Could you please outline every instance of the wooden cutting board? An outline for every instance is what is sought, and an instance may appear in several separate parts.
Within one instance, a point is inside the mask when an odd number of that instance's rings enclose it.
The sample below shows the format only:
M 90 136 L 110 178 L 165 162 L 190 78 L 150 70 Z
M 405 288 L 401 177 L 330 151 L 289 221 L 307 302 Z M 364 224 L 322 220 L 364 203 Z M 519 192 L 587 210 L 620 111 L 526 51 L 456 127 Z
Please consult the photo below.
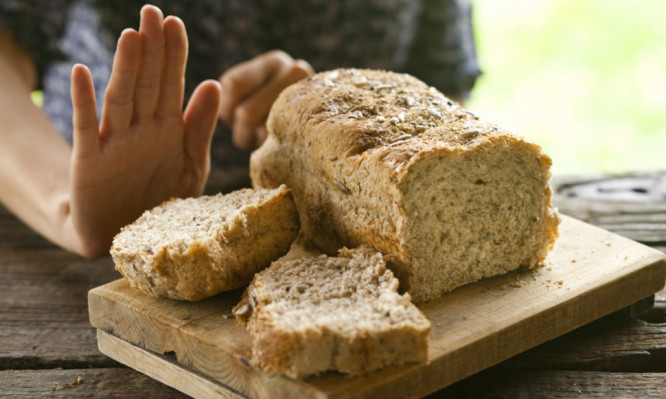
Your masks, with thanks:
M 558 241 L 543 267 L 533 271 L 519 271 L 466 286 L 420 307 L 432 323 L 429 344 L 428 364 L 389 367 L 363 377 L 351 378 L 333 372 L 304 380 L 295 380 L 254 369 L 248 362 L 251 356 L 251 337 L 233 318 L 231 309 L 240 299 L 241 291 L 228 292 L 196 303 L 151 298 L 132 288 L 122 278 L 89 291 L 89 312 L 92 325 L 97 328 L 100 350 L 107 355 L 168 385 L 197 398 L 227 397 L 276 398 L 300 397 L 311 398 L 403 398 L 424 396 L 524 351 L 645 298 L 660 290 L 666 281 L 666 259 L 661 252 L 564 215 Z

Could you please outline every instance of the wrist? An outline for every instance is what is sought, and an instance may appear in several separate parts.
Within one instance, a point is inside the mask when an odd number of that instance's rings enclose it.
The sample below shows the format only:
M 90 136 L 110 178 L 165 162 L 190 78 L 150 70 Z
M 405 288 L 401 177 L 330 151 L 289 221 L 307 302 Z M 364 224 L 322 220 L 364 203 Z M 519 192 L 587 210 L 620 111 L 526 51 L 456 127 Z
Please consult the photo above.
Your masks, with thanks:
M 84 223 L 76 220 L 76 216 L 72 211 L 71 201 L 67 198 L 57 202 L 56 209 L 57 220 L 54 224 L 58 226 L 55 237 L 47 237 L 56 244 L 69 251 L 86 258 L 95 258 L 107 255 L 110 247 L 110 240 L 99 234 L 97 234 Z

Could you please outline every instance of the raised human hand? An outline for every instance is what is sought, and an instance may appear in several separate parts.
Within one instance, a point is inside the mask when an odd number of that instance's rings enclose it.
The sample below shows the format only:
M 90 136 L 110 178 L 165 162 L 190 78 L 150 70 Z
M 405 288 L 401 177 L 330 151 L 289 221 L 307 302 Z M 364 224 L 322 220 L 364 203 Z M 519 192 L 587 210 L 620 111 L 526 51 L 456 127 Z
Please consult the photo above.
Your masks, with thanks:
M 222 85 L 222 95 L 220 107 L 220 117 L 227 125 L 232 127 L 232 141 L 238 147 L 244 149 L 253 149 L 259 146 L 266 138 L 266 131 L 265 122 L 270 108 L 277 97 L 284 88 L 314 73 L 312 68 L 305 60 L 295 60 L 283 51 L 274 50 L 232 67 L 219 78 Z
M 111 240 L 121 227 L 131 222 L 144 211 L 172 197 L 198 196 L 202 193 L 210 168 L 210 142 L 217 121 L 220 99 L 220 86 L 216 80 L 203 81 L 196 89 L 183 113 L 184 79 L 188 45 L 185 27 L 181 20 L 170 16 L 165 19 L 158 7 L 146 6 L 142 9 L 139 32 L 128 28 L 120 35 L 110 80 L 106 93 L 100 125 L 95 110 L 95 97 L 91 74 L 84 65 L 76 65 L 72 72 L 72 89 L 74 140 L 70 171 L 70 209 L 73 226 L 81 242 L 82 253 L 86 256 L 96 256 L 108 253 Z

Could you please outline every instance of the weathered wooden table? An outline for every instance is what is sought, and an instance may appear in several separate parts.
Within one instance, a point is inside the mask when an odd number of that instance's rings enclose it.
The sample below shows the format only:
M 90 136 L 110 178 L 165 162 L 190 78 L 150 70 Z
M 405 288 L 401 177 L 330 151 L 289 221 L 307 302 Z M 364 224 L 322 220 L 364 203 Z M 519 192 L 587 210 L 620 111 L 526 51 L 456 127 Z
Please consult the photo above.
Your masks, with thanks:
M 180 398 L 184 395 L 106 357 L 98 351 L 95 330 L 89 323 L 87 308 L 87 290 L 119 278 L 110 259 L 86 260 L 59 249 L 37 235 L 0 206 L 0 396 L 10 398 L 67 397 L 132 398 L 139 397 Z M 511 359 L 436 393 L 431 397 L 456 398 L 517 398 L 612 397 L 666 398 L 666 290 L 655 294 L 654 299 L 605 317 Z M 624 176 L 563 177 L 555 179 L 556 205 L 565 213 L 665 251 L 666 247 L 666 172 Z M 218 180 L 208 191 L 230 188 Z

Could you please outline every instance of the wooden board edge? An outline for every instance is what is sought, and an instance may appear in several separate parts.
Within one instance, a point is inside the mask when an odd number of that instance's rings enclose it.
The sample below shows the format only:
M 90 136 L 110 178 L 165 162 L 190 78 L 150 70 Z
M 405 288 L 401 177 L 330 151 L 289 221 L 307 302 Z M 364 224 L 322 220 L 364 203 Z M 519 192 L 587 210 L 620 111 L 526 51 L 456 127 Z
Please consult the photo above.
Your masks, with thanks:
M 438 359 L 426 365 L 386 370 L 385 380 L 392 379 L 392 384 L 398 384 L 399 388 L 393 388 L 379 378 L 375 378 L 376 383 L 362 383 L 343 386 L 341 389 L 323 390 L 331 398 L 346 398 L 349 391 L 354 391 L 357 398 L 390 397 L 400 397 L 395 394 L 415 394 L 417 398 L 438 391 L 503 361 L 572 331 L 595 320 L 627 307 L 650 296 L 662 289 L 666 282 L 666 257 L 658 256 L 616 281 L 610 281 L 585 295 L 572 298 L 566 302 L 525 319 L 521 328 L 535 332 L 521 341 L 517 338 L 518 332 L 516 325 L 510 325 L 468 345 L 458 348 L 446 357 L 446 360 Z M 618 291 L 612 287 L 618 284 L 622 286 L 623 300 L 612 306 L 600 307 L 592 305 L 607 302 L 603 299 Z M 496 350 L 498 345 L 513 343 L 513 347 L 502 354 Z M 469 353 L 484 353 L 489 354 L 483 361 L 476 357 L 470 357 Z M 631 290 L 637 283 L 646 281 L 651 282 L 650 286 L 641 286 L 639 290 Z M 558 315 L 564 310 L 573 311 L 575 317 L 562 317 Z M 566 320 L 565 324 L 558 323 L 558 320 Z M 558 326 L 552 329 L 544 326 Z
M 185 372 L 191 371 L 231 389 L 246 397 L 258 398 L 275 397 L 297 397 L 325 399 L 327 395 L 304 381 L 255 370 L 250 371 L 246 360 L 221 348 L 210 347 L 211 352 L 207 352 L 203 360 L 187 359 L 187 352 L 192 336 L 188 328 L 184 328 L 189 323 L 163 325 L 151 316 L 142 312 L 146 308 L 129 306 L 112 290 L 120 285 L 126 286 L 122 278 L 90 290 L 88 294 L 90 323 L 99 331 L 159 357 L 166 353 L 174 353 L 174 359 L 168 356 L 164 357 L 178 364 Z M 113 323 L 116 306 L 123 310 L 131 328 L 117 328 Z M 215 364 L 216 373 L 204 373 L 196 366 L 211 361 Z M 143 325 L 150 328 L 141 328 L 137 322 L 139 319 L 151 321 Z M 199 340 L 197 342 L 206 346 L 210 344 Z M 140 364 L 135 367 L 143 373 Z M 134 368 L 134 364 L 124 363 Z M 115 359 L 117 355 L 108 355 Z
M 663 288 L 666 281 L 666 259 L 662 258 L 646 265 L 621 279 L 620 283 L 626 292 L 639 281 L 655 281 L 654 285 L 649 286 L 640 291 L 625 294 L 622 302 L 618 302 L 613 306 L 599 307 L 592 304 L 603 303 L 605 298 L 617 292 L 616 288 L 610 289 L 614 284 L 609 282 L 584 296 L 573 298 L 557 307 L 553 307 L 538 315 L 534 315 L 524 320 L 521 329 L 535 332 L 534 335 L 528 336 L 521 340 L 517 338 L 517 325 L 511 325 L 472 344 L 476 349 L 471 351 L 469 347 L 457 349 L 460 354 L 454 354 L 450 359 L 454 365 L 449 373 L 454 374 L 461 369 L 454 364 L 464 364 L 468 366 L 475 363 L 466 357 L 466 352 L 491 353 L 497 345 L 513 343 L 517 344 L 512 350 L 492 359 L 484 364 L 471 367 L 444 386 L 425 393 L 430 393 L 462 380 L 480 371 L 496 365 L 510 358 L 575 330 L 589 323 L 627 307 L 648 297 Z M 567 320 L 567 325 L 560 325 L 554 330 L 543 326 L 555 326 L 558 320 Z M 570 317 L 561 317 L 560 313 L 565 310 L 572 312 Z
M 183 393 L 198 399 L 244 399 L 248 398 L 235 390 L 185 367 L 164 355 L 157 354 L 125 341 L 101 330 L 97 330 L 98 348 L 102 353 L 119 362 Z
M 637 265 L 637 269 L 630 273 L 633 277 L 631 280 L 635 282 L 639 280 L 646 282 L 644 273 L 648 273 L 651 277 L 646 281 L 651 281 L 649 287 L 645 286 L 640 287 L 640 290 L 635 292 L 629 289 L 627 292 L 632 291 L 632 295 L 624 296 L 624 305 L 618 305 L 611 308 L 600 309 L 598 308 L 583 310 L 579 309 L 579 319 L 571 323 L 562 331 L 555 334 L 552 338 L 566 333 L 580 326 L 611 313 L 642 299 L 661 289 L 666 281 L 666 258 L 662 252 L 651 248 L 629 239 L 623 238 L 623 240 L 631 241 L 633 245 L 640 245 L 649 255 L 643 264 Z M 416 390 L 410 390 L 410 394 L 426 394 L 443 388 L 481 370 L 491 366 L 504 360 L 509 357 L 491 359 L 493 364 L 487 363 L 471 372 L 468 370 L 463 372 L 464 376 L 457 375 L 454 381 L 447 381 L 446 385 L 442 386 L 442 372 L 441 368 L 436 374 L 429 373 L 418 367 L 414 369 L 406 369 L 394 370 L 383 376 L 390 375 L 396 381 L 402 380 L 401 384 L 406 386 L 413 385 L 406 382 L 418 375 L 420 379 L 424 379 L 425 385 Z M 381 397 L 394 397 L 397 392 L 407 393 L 400 388 L 396 391 L 390 387 L 383 384 L 379 384 L 370 388 L 368 382 L 361 384 L 354 384 L 337 387 L 329 387 L 326 390 L 323 386 L 318 386 L 309 385 L 314 389 L 318 389 L 320 394 L 330 397 L 347 397 L 351 389 L 356 397 L 376 397 L 378 394 Z M 521 342 L 526 347 L 514 348 L 517 354 L 550 340 L 545 335 L 540 338 L 529 342 Z M 488 338 L 492 341 L 507 341 L 506 337 L 515 333 L 509 328 L 498 335 Z M 110 298 L 104 298 L 104 289 L 100 290 L 99 289 L 106 286 L 101 286 L 91 290 L 88 297 L 100 295 L 104 300 L 110 300 Z M 600 296 L 609 295 L 608 287 L 613 283 L 608 281 L 605 293 L 602 286 L 598 287 L 594 294 Z M 461 364 L 457 361 L 464 363 L 467 359 L 463 352 L 453 356 L 452 359 L 458 359 L 454 363 Z M 583 307 L 590 306 L 589 303 L 594 302 L 589 295 L 585 299 L 588 303 L 586 306 L 584 301 L 573 306 Z M 191 369 L 176 363 L 176 366 L 186 373 L 196 373 Z M 461 371 L 455 364 L 451 366 L 444 366 L 444 370 L 450 367 L 455 367 L 450 376 Z M 577 223 L 586 224 L 587 227 L 603 230 L 570 217 L 566 217 Z M 476 345 L 485 346 L 490 345 L 492 346 L 490 342 L 476 342 Z M 283 386 L 278 379 L 270 381 L 274 384 Z M 216 380 L 210 379 L 213 384 L 219 384 L 224 385 L 224 383 Z M 164 356 L 154 352 L 146 351 L 156 357 Z M 624 281 L 628 289 L 632 285 L 631 281 Z M 135 346 L 131 343 L 121 341 L 128 345 Z M 167 357 L 163 358 L 167 361 L 171 360 Z M 485 349 L 492 349 L 492 347 L 486 347 Z M 201 374 L 202 378 L 208 378 Z M 135 347 L 141 349 L 139 345 Z M 159 381 L 162 381 L 157 378 L 153 377 Z M 472 366 L 471 362 L 468 366 Z

